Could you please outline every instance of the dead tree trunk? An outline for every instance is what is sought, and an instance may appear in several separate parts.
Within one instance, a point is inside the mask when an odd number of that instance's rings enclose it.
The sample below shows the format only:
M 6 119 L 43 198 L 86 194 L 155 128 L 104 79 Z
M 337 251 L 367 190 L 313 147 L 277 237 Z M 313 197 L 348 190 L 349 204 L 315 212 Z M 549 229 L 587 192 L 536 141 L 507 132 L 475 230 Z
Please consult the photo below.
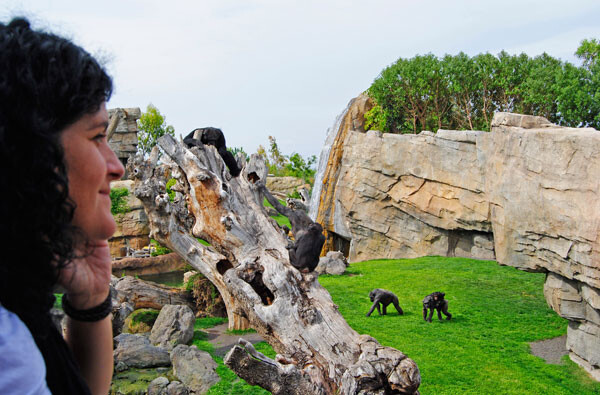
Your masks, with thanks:
M 226 357 L 226 363 L 241 377 L 274 393 L 301 394 L 311 393 L 320 394 L 360 394 L 417 393 L 421 375 L 415 363 L 398 350 L 382 346 L 370 336 L 357 334 L 344 320 L 328 293 L 319 283 L 315 273 L 303 274 L 290 265 L 284 235 L 265 211 L 257 184 L 266 182 L 267 168 L 259 156 L 253 155 L 248 164 L 239 163 L 243 169 L 239 177 L 232 178 L 215 148 L 211 146 L 188 148 L 168 135 L 158 141 L 165 154 L 160 165 L 156 147 L 147 161 L 136 158 L 132 170 L 137 180 L 135 194 L 144 204 L 151 223 L 152 237 L 176 252 L 211 281 L 217 287 L 225 302 L 231 329 L 244 328 L 249 324 L 271 344 L 279 355 L 276 362 L 265 357 L 257 358 L 251 347 L 234 347 Z M 165 187 L 170 176 L 178 181 L 171 189 L 176 192 L 175 200 L 170 201 Z M 196 238 L 204 239 L 211 244 L 210 248 L 199 243 Z M 248 369 L 249 362 L 265 374 L 257 375 L 255 369 Z

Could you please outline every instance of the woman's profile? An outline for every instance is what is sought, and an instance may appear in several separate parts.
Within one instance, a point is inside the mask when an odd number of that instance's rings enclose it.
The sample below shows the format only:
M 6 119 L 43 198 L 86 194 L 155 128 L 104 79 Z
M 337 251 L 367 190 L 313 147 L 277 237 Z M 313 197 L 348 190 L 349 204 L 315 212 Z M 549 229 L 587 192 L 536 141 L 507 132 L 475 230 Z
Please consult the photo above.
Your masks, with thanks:
M 113 369 L 109 285 L 111 270 L 107 240 L 116 229 L 110 210 L 110 182 L 122 177 L 124 169 L 106 142 L 108 116 L 105 104 L 112 92 L 112 79 L 91 55 L 70 41 L 50 33 L 34 30 L 26 19 L 16 18 L 7 24 L 0 23 L 0 183 L 0 243 L 0 393 L 63 394 L 108 393 Z M 65 290 L 62 302 L 67 318 L 67 334 L 65 340 L 53 324 L 49 312 L 54 303 L 53 288 L 60 284 Z

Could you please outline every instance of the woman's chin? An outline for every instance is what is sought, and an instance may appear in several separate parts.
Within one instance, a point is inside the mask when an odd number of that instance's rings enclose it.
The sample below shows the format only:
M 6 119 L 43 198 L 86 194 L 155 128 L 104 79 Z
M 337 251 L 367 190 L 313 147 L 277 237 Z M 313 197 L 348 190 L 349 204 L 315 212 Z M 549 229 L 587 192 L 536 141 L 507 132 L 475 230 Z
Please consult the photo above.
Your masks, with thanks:
M 110 217 L 106 217 L 103 221 L 98 221 L 93 229 L 89 229 L 87 232 L 84 228 L 84 232 L 90 242 L 99 242 L 106 241 L 112 237 L 113 237 L 117 227 L 114 219 L 111 214 Z

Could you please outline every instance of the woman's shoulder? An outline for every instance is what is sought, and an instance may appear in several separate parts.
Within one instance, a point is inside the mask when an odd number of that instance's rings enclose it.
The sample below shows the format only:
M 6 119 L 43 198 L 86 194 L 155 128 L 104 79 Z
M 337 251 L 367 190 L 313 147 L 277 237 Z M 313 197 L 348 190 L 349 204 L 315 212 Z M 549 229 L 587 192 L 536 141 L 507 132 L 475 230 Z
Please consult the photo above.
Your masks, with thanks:
M 20 320 L 18 316 L 0 305 L 0 393 L 5 394 L 50 394 L 45 381 L 46 370 L 43 358 L 30 332 L 24 323 Z

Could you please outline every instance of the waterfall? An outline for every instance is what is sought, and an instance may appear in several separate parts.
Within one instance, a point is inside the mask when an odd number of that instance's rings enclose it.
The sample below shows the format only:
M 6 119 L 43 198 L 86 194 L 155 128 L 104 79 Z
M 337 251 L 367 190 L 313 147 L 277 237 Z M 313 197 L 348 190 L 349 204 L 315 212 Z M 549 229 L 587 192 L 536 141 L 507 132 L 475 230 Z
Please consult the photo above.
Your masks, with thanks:
M 330 154 L 332 145 L 339 131 L 339 129 L 344 118 L 355 99 L 352 99 L 348 104 L 342 113 L 338 115 L 333 126 L 327 130 L 327 132 L 324 145 L 321 152 L 315 177 L 314 186 L 311 192 L 311 196 L 309 208 L 309 215 L 312 220 L 316 220 L 318 212 L 323 179 Z

